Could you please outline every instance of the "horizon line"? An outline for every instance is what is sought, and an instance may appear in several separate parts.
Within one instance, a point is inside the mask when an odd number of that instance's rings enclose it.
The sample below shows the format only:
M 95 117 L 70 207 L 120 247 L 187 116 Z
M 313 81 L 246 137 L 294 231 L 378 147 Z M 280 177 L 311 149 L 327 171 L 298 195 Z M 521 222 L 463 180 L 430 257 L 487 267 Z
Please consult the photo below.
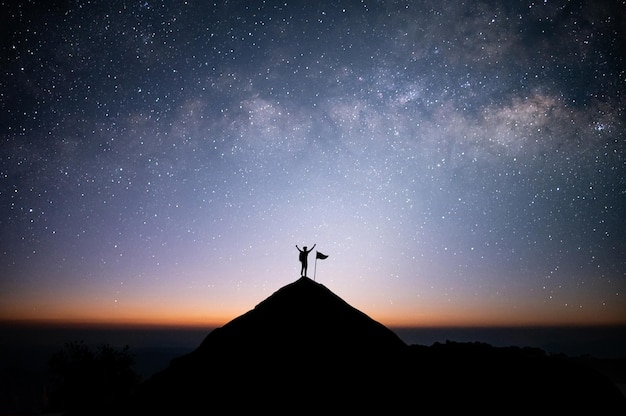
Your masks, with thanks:
M 9 327 L 56 327 L 79 328 L 92 328 L 147 329 L 215 329 L 226 325 L 229 321 L 222 323 L 201 322 L 143 321 L 133 321 L 129 320 L 119 321 L 85 320 L 61 319 L 63 318 L 39 319 L 32 318 L 26 319 L 6 319 L 0 318 L 0 326 Z M 554 323 L 556 322 L 516 323 L 506 324 L 502 323 L 492 324 L 485 323 L 441 324 L 385 324 L 380 322 L 385 326 L 391 329 L 486 329 L 513 328 L 581 328 L 626 327 L 626 322 L 583 322 L 577 323 L 571 322 Z

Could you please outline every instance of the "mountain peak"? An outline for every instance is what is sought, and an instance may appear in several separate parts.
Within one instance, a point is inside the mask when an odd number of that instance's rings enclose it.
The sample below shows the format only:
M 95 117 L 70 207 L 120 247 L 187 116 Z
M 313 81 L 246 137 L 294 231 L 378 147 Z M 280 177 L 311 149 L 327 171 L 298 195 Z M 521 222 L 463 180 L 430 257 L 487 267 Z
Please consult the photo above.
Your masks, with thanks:
M 331 348 L 336 351 L 349 349 L 353 353 L 357 350 L 392 350 L 406 347 L 405 343 L 393 332 L 381 324 L 350 305 L 323 285 L 314 281 L 307 277 L 302 277 L 294 282 L 283 286 L 248 312 L 234 319 L 222 327 L 215 330 L 208 335 L 198 350 L 225 347 L 231 349 L 242 345 L 253 346 L 265 354 L 269 352 L 284 354 L 295 348 L 313 353 L 321 348 Z
M 410 348 L 391 330 L 350 305 L 323 285 L 303 276 L 297 280 L 280 288 L 249 311 L 209 333 L 197 349 L 172 361 L 169 367 L 143 383 L 132 409 L 163 414 L 169 414 L 208 406 L 204 399 L 209 394 L 216 399 L 231 398 L 229 410 L 262 409 L 299 411 L 291 405 L 300 401 L 309 410 L 316 406 L 320 410 L 340 399 L 345 403 L 354 403 L 362 395 L 373 397 L 397 385 L 390 382 L 399 361 Z M 323 382 L 324 398 L 312 395 L 319 387 Z M 385 379 L 385 386 L 379 385 Z

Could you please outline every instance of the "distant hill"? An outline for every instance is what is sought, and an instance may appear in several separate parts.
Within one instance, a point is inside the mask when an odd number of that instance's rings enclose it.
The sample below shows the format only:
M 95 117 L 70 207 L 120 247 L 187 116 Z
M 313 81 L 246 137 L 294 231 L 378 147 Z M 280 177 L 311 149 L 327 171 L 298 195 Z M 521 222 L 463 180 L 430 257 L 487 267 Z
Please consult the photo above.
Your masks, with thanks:
M 143 383 L 130 403 L 122 403 L 116 414 L 237 414 L 262 411 L 296 414 L 317 412 L 368 413 L 394 414 L 457 411 L 476 411 L 491 413 L 545 412 L 549 411 L 623 415 L 626 408 L 625 399 L 615 385 L 589 367 L 562 356 L 548 356 L 541 349 L 497 348 L 481 343 L 438 343 L 431 346 L 407 345 L 395 333 L 347 303 L 323 285 L 304 277 L 281 288 L 248 312 L 209 333 L 196 350 L 173 360 L 170 366 Z

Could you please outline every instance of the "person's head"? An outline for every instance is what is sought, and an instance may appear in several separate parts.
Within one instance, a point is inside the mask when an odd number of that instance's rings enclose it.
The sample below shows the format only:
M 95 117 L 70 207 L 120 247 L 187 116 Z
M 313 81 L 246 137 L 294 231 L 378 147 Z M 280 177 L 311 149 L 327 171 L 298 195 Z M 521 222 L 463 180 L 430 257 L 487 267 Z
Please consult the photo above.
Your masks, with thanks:
M 307 246 L 303 246 L 303 250 L 307 251 L 305 250 L 307 250 Z

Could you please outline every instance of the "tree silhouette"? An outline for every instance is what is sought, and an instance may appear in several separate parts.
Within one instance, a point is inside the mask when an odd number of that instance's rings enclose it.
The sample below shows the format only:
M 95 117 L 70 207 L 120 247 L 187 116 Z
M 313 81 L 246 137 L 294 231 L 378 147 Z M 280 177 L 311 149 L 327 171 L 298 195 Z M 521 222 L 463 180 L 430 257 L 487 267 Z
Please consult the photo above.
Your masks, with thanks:
M 66 344 L 62 350 L 55 353 L 49 360 L 49 369 L 54 383 L 48 402 L 48 411 L 67 411 L 71 413 L 102 411 L 128 397 L 140 381 L 138 376 L 133 369 L 134 357 L 127 346 L 120 350 L 114 348 L 107 344 L 99 345 L 94 351 L 81 341 L 74 341 Z

